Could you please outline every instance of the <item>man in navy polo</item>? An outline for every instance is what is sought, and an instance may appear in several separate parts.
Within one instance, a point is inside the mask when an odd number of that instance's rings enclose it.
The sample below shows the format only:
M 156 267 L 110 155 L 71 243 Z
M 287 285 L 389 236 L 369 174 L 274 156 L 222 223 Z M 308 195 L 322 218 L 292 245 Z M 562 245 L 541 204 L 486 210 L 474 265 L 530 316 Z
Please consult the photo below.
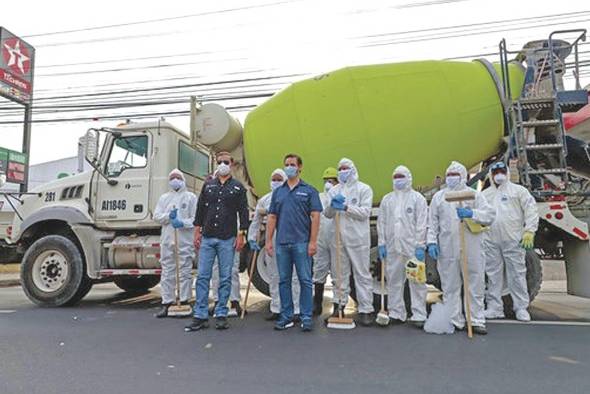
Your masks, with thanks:
M 304 332 L 313 330 L 312 315 L 312 262 L 311 257 L 317 252 L 317 242 L 320 218 L 322 206 L 317 190 L 300 179 L 300 175 L 303 165 L 301 157 L 295 154 L 287 154 L 284 159 L 284 169 L 288 179 L 285 183 L 273 192 L 267 220 L 266 243 L 266 252 L 272 256 L 275 252 L 279 275 L 279 292 L 281 304 L 281 314 L 275 325 L 275 329 L 284 330 L 293 326 L 293 306 L 291 282 L 294 264 L 300 283 L 300 307 L 301 327 Z M 276 251 L 272 241 L 275 227 L 277 231 L 276 242 Z

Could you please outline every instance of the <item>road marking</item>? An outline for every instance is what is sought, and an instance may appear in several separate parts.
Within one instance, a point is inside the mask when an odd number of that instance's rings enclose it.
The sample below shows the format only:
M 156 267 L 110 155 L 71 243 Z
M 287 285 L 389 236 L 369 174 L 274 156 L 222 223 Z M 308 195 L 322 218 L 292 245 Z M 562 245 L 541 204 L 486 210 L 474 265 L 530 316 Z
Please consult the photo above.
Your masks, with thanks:
M 590 326 L 590 322 L 566 321 L 537 321 L 523 322 L 515 320 L 486 320 L 486 324 L 504 324 L 527 325 L 550 325 L 573 326 Z
M 17 311 L 15 310 L 0 310 L 0 314 L 9 314 L 14 313 Z
M 579 361 L 571 359 L 566 357 L 554 356 L 550 356 L 549 358 L 550 360 L 564 363 L 571 364 L 579 364 Z

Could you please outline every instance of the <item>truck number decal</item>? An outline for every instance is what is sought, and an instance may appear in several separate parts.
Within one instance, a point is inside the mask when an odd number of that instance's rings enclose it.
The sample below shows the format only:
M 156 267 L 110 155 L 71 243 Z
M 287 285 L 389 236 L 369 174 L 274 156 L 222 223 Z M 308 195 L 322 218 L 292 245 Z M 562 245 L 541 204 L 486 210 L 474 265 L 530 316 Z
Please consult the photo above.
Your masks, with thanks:
M 125 210 L 127 204 L 126 200 L 104 200 L 102 201 L 101 210 L 104 211 L 110 211 Z
M 46 192 L 45 197 L 45 202 L 50 202 L 55 201 L 55 192 Z

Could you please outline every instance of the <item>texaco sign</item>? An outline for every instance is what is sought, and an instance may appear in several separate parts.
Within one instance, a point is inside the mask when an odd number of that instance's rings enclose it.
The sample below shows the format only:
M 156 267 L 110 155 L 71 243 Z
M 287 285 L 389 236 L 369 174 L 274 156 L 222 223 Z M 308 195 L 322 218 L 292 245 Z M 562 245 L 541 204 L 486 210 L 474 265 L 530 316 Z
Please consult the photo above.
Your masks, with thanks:
M 13 100 L 26 104 L 30 103 L 33 82 L 34 48 L 24 41 L 0 26 L 0 95 Z

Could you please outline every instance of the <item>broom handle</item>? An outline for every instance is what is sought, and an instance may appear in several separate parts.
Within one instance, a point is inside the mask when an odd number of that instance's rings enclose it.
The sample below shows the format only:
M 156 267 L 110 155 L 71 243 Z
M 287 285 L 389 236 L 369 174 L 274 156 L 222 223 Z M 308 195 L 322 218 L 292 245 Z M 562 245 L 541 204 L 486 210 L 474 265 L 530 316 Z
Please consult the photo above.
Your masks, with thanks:
M 338 299 L 339 297 L 338 313 L 340 320 L 342 317 L 342 308 L 340 308 L 340 304 L 343 293 L 342 288 L 341 263 L 341 245 L 340 222 L 340 213 L 341 212 L 337 211 L 335 217 L 336 242 L 336 276 L 338 279 Z
M 179 264 L 178 241 L 178 229 L 174 227 L 174 251 L 175 261 L 176 283 L 176 305 L 180 307 L 180 271 Z
M 250 289 L 255 266 L 257 262 L 258 252 L 259 251 L 254 251 L 250 264 L 249 274 L 247 286 L 246 293 L 244 301 L 244 306 L 241 314 L 240 319 L 244 319 L 247 307 L 247 305 Z M 261 233 L 261 229 L 258 230 L 256 241 L 258 245 L 259 241 Z
M 385 268 L 386 260 L 382 258 L 381 265 L 381 308 L 380 312 L 383 313 L 385 312 L 384 301 L 384 297 L 385 297 L 384 293 L 385 289 Z
M 471 306 L 469 288 L 469 280 L 468 265 L 466 253 L 465 230 L 464 223 L 462 219 L 459 223 L 460 229 L 461 255 L 461 262 L 463 274 L 463 282 L 465 302 L 465 311 L 467 323 L 467 327 L 468 337 L 472 338 L 473 335 L 471 319 Z M 461 202 L 460 204 L 461 208 L 463 205 Z

